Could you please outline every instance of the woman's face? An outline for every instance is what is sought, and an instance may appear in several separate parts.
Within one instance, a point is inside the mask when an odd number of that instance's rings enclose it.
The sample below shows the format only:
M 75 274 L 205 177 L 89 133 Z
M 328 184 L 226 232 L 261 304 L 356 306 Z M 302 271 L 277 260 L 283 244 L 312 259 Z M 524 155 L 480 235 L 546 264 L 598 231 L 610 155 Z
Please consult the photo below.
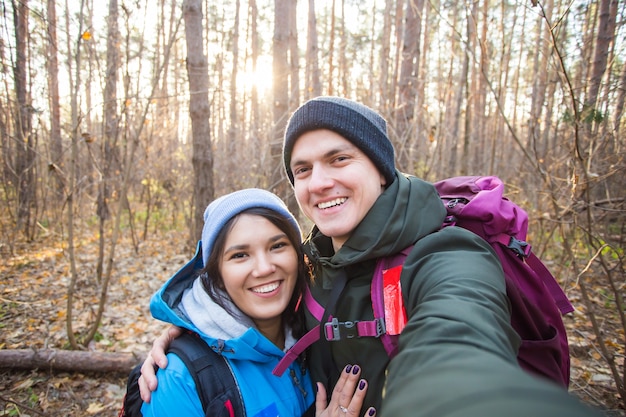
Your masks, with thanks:
M 224 251 L 220 260 L 220 270 L 227 293 L 239 309 L 253 320 L 259 328 L 280 324 L 281 315 L 288 305 L 297 282 L 298 270 L 298 260 L 296 250 L 285 233 L 264 217 L 243 213 L 236 218 L 225 242 Z

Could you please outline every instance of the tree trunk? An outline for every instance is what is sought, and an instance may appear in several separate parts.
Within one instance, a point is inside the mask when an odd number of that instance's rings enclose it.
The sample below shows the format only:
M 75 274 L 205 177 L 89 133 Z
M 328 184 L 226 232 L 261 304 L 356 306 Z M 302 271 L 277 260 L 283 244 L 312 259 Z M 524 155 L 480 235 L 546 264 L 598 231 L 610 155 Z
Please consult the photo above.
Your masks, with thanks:
M 329 42 L 328 50 L 327 54 L 328 56 L 328 72 L 327 76 L 329 80 L 327 84 L 327 95 L 335 95 L 333 83 L 335 81 L 334 68 L 334 60 L 335 32 L 336 19 L 335 14 L 335 7 L 336 1 L 332 0 L 331 4 L 330 17 Z
M 81 3 L 78 19 L 78 34 L 74 53 L 71 37 L 67 36 L 67 53 L 70 58 L 67 61 L 70 85 L 72 89 L 70 101 L 71 111 L 71 150 L 70 155 L 67 206 L 67 249 L 69 257 L 71 276 L 67 291 L 66 314 L 66 331 L 70 345 L 74 349 L 78 349 L 78 343 L 74 334 L 73 325 L 73 305 L 78 279 L 78 273 L 76 259 L 76 250 L 74 216 L 74 212 L 77 200 L 78 168 L 79 151 L 78 147 L 79 137 L 78 131 L 80 123 L 79 118 L 79 107 L 78 100 L 80 92 L 81 78 L 81 66 L 82 58 L 81 51 L 83 27 L 83 8 Z M 75 33 L 70 27 L 70 10 L 66 2 L 65 14 L 66 28 L 67 33 Z M 72 67 L 72 57 L 74 62 Z
M 546 143 L 541 142 L 541 124 L 544 102 L 546 99 L 546 94 L 548 75 L 548 60 L 550 44 L 544 37 L 545 29 L 541 24 L 537 26 L 535 53 L 532 68 L 533 72 L 532 99 L 528 125 L 528 137 L 527 141 L 528 145 L 533 148 L 538 159 L 543 159 L 547 150 Z M 544 13 L 550 21 L 552 17 L 552 1 L 547 1 L 544 6 Z
M 417 8 L 423 6 L 423 2 L 419 1 L 407 0 L 406 5 L 402 55 L 398 88 L 398 95 L 399 99 L 395 117 L 396 130 L 398 137 L 396 147 L 399 170 L 407 169 L 409 162 L 410 148 L 415 131 L 414 117 L 415 109 L 417 73 L 419 68 L 420 50 L 421 15 L 422 10 Z
M 289 76 L 290 72 L 289 57 L 289 31 L 290 7 L 295 7 L 295 2 L 291 0 L 275 0 L 274 32 L 272 49 L 273 53 L 273 101 L 272 105 L 273 117 L 273 128 L 270 140 L 270 160 L 271 170 L 269 190 L 277 194 L 286 201 L 292 194 L 286 185 L 283 172 L 282 153 L 282 138 L 289 114 Z
M 97 213 L 100 225 L 98 262 L 96 270 L 97 280 L 101 284 L 106 244 L 105 224 L 110 217 L 109 201 L 112 194 L 112 178 L 118 177 L 112 173 L 120 171 L 116 149 L 119 131 L 119 119 L 117 104 L 117 86 L 120 64 L 119 50 L 120 36 L 118 24 L 118 0 L 109 0 L 107 23 L 107 32 L 106 73 L 103 100 L 104 105 L 103 112 L 104 132 L 102 144 L 103 156 L 103 174 L 100 180 L 97 201 Z
M 92 98 L 101 92 L 101 89 L 96 87 L 94 91 L 96 85 L 98 74 L 95 73 L 99 70 L 97 63 L 99 58 L 95 43 L 92 41 L 87 41 L 82 44 L 84 49 L 84 53 L 86 58 L 85 62 L 86 68 L 84 70 L 85 76 L 85 80 L 83 85 L 85 98 L 84 104 L 88 110 L 93 108 Z M 87 32 L 92 32 L 94 25 L 94 2 L 103 0 L 80 0 L 84 3 L 86 12 L 83 24 Z M 89 133 L 93 133 L 92 112 L 87 112 L 83 115 L 81 134 L 85 132 Z M 81 171 L 91 171 L 93 167 L 87 166 L 81 159 Z M 110 10 L 108 10 L 107 16 L 110 14 Z M 107 27 L 107 38 L 109 30 Z M 116 14 L 120 13 L 116 11 Z
M 403 26 L 404 14 L 404 0 L 396 0 L 394 28 L 395 28 L 395 45 L 393 66 L 390 77 L 391 82 L 390 91 L 392 92 L 390 101 L 388 105 L 390 109 L 395 109 L 399 99 L 397 98 L 398 90 L 398 75 L 400 71 L 400 64 L 402 59 L 404 24 Z
M 191 124 L 193 150 L 192 163 L 194 171 L 194 190 L 195 206 L 192 230 L 192 236 L 200 237 L 204 222 L 203 216 L 205 208 L 214 199 L 213 170 L 213 157 L 211 148 L 210 125 L 210 110 L 208 96 L 208 69 L 207 60 L 204 50 L 202 18 L 202 0 L 184 0 L 183 5 L 187 51 L 187 68 L 190 94 L 189 109 Z
M 297 11 L 296 4 L 297 0 L 294 0 L 289 8 L 288 30 L 289 64 L 290 70 L 289 75 L 290 84 L 289 82 L 289 111 L 293 110 L 299 106 L 300 102 L 299 92 L 300 94 L 299 66 L 300 60 L 298 44 L 297 17 Z
M 340 8 L 341 10 L 341 15 L 339 33 L 338 62 L 339 83 L 338 88 L 341 88 L 340 96 L 349 96 L 350 72 L 348 65 L 348 52 L 347 48 L 348 40 L 348 31 L 346 27 L 345 0 L 341 0 Z
M 611 12 L 611 3 L 617 3 L 617 0 L 600 0 L 599 5 L 599 17 L 598 32 L 595 45 L 595 51 L 591 73 L 589 80 L 589 88 L 585 102 L 585 107 L 590 111 L 595 111 L 597 101 L 602 79 L 606 70 L 608 54 L 609 54 L 609 46 L 614 37 L 615 27 L 615 16 Z
M 383 26 L 380 43 L 380 64 L 379 87 L 380 103 L 383 109 L 389 110 L 390 106 L 392 90 L 390 88 L 390 74 L 392 61 L 391 58 L 391 40 L 392 22 L 393 0 L 385 0 L 385 7 L 383 17 Z M 374 35 L 374 31 L 372 31 L 372 35 L 373 43 L 377 43 Z
M 136 353 L 109 352 L 75 351 L 51 349 L 0 349 L 0 368 L 4 369 L 25 370 L 35 369 L 61 371 L 88 372 L 118 372 L 127 373 L 136 365 L 142 362 L 146 356 L 146 352 Z
M 489 10 L 490 2 L 487 0 L 483 0 L 483 8 L 481 13 L 476 8 L 475 23 L 481 28 L 480 39 L 476 45 L 476 53 L 480 53 L 480 58 L 476 72 L 476 83 L 474 86 L 474 110 L 473 114 L 474 118 L 472 139 L 473 151 L 472 165 L 469 172 L 478 172 L 485 166 L 487 166 L 487 138 L 494 135 L 494 131 L 488 131 L 488 116 L 489 107 L 487 102 L 487 98 L 490 73 L 490 63 L 492 51 L 491 43 L 487 37 L 495 35 L 493 27 L 490 23 Z
M 253 74 L 257 74 L 257 65 L 260 52 L 260 42 L 257 23 L 258 17 L 258 10 L 256 0 L 249 0 L 250 26 L 250 34 L 252 70 Z M 250 113 L 250 129 L 252 142 L 252 146 L 260 148 L 259 137 L 260 116 L 259 111 L 259 97 L 257 83 L 253 83 L 251 92 Z
M 511 75 L 512 44 L 512 40 L 515 33 L 517 33 L 518 21 L 517 14 L 513 13 L 515 7 L 503 2 L 500 5 L 500 16 L 498 19 L 498 28 L 502 36 L 498 50 L 500 54 L 500 61 L 498 79 L 498 85 L 496 95 L 502 108 L 507 108 L 510 101 L 509 88 L 509 80 Z M 502 160 L 501 148 L 500 144 L 505 136 L 506 123 L 503 117 L 497 117 L 493 135 L 489 138 L 489 158 L 486 165 L 487 169 L 486 172 L 493 173 L 502 172 L 502 164 L 507 162 Z M 512 14 L 512 19 L 507 18 Z
M 237 147 L 243 142 L 239 140 L 242 130 L 242 121 L 240 121 L 237 106 L 237 99 L 239 55 L 239 37 L 240 15 L 240 0 L 235 0 L 235 14 L 234 23 L 232 31 L 232 39 L 230 43 L 232 46 L 232 73 L 230 85 L 229 110 L 229 120 L 228 137 L 226 145 L 226 155 L 236 155 Z M 234 176 L 228 175 L 221 178 L 226 189 L 232 189 L 237 185 Z M 224 162 L 226 166 L 226 172 L 236 172 L 237 158 L 227 158 Z
M 49 166 L 55 181 L 55 197 L 58 203 L 62 201 L 64 194 L 64 173 L 63 152 L 61 132 L 59 91 L 58 82 L 58 71 L 57 26 L 56 5 L 54 0 L 47 0 L 48 37 L 47 54 L 47 64 L 50 113 L 50 159 Z
M 461 157 L 460 159 L 461 175 L 469 175 L 471 166 L 470 161 L 470 149 L 473 145 L 474 123 L 474 115 L 476 111 L 476 97 L 477 75 L 475 65 L 469 65 L 471 60 L 469 55 L 476 56 L 475 48 L 478 48 L 477 33 L 477 20 L 478 0 L 471 0 L 471 10 L 468 10 L 466 22 L 467 34 L 467 44 L 464 58 L 468 64 L 464 82 L 466 83 L 465 90 L 465 106 L 466 110 L 464 120 L 464 127 Z
M 428 71 L 428 63 L 430 59 L 430 54 L 431 42 L 430 38 L 429 13 L 431 9 L 430 5 L 421 7 L 421 33 L 423 33 L 423 40 L 420 49 L 420 63 L 416 73 L 417 78 L 416 91 L 416 96 L 417 110 L 416 114 L 417 132 L 413 139 L 416 145 L 411 147 L 411 153 L 408 155 L 414 167 L 421 156 L 423 158 L 430 154 L 431 144 L 434 140 L 434 130 L 435 126 L 431 119 L 432 115 L 426 100 L 426 86 L 432 83 L 431 77 Z
M 315 10 L 315 0 L 308 0 L 308 21 L 307 42 L 306 65 L 306 83 L 305 98 L 308 99 L 322 95 L 321 77 L 319 65 L 318 61 L 319 59 L 318 53 L 319 49 L 317 33 L 317 22 Z
M 414 114 L 416 78 L 418 73 L 420 52 L 421 17 L 423 1 L 406 0 L 404 31 L 403 38 L 402 59 L 400 68 L 399 85 L 399 109 L 397 119 L 398 126 L 402 126 L 411 120 Z
M 456 66 L 454 61 L 450 61 L 449 66 L 446 84 L 442 89 L 441 93 L 446 99 L 445 113 L 441 122 L 435 168 L 437 171 L 437 177 L 441 178 L 458 174 L 458 152 L 457 150 L 460 121 L 463 99 L 464 77 L 459 75 L 456 71 Z M 457 36 L 450 36 L 448 41 L 449 49 L 455 55 L 464 56 L 463 66 L 461 70 L 463 74 L 467 71 L 467 57 L 464 53 Z M 452 26 L 455 27 L 459 19 L 457 10 L 452 10 Z
M 620 81 L 617 88 L 618 90 L 613 124 L 614 123 L 615 136 L 618 136 L 622 119 L 622 116 L 626 101 L 626 62 L 624 62 L 622 66 Z
M 29 11 L 28 0 L 17 2 L 13 0 L 13 14 L 15 33 L 15 64 L 13 68 L 16 98 L 17 102 L 17 116 L 14 120 L 17 149 L 15 167 L 18 199 L 17 216 L 17 228 L 22 231 L 25 237 L 29 240 L 33 238 L 33 232 L 32 228 L 35 223 L 33 207 L 35 203 L 35 178 L 34 174 L 35 164 L 34 140 L 32 132 L 32 118 L 33 108 L 29 92 L 27 74 L 29 66 L 27 51 L 29 33 L 28 22 Z

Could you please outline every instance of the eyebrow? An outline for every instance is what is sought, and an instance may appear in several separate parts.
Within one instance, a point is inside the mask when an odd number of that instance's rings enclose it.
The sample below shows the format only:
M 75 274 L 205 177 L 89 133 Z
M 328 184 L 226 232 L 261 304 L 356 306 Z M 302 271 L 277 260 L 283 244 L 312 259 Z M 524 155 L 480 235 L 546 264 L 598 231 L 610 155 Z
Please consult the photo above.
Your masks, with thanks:
M 239 245 L 234 245 L 229 247 L 224 250 L 224 254 L 226 254 L 230 252 L 234 252 L 247 249 L 251 246 L 248 244 L 241 244 Z M 287 237 L 286 233 L 282 233 L 271 237 L 267 240 L 273 243 Z

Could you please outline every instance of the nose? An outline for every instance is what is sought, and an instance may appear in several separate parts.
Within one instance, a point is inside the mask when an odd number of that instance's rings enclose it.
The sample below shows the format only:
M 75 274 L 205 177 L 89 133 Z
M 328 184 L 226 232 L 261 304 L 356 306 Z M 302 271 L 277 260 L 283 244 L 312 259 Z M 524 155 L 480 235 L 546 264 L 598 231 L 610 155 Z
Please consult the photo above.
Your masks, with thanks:
M 256 256 L 254 267 L 252 274 L 256 277 L 263 277 L 271 274 L 277 269 L 269 254 L 262 254 Z
M 310 180 L 308 184 L 310 192 L 318 192 L 325 189 L 332 187 L 333 183 L 332 179 L 327 170 L 322 166 L 314 166 L 311 171 L 311 175 Z

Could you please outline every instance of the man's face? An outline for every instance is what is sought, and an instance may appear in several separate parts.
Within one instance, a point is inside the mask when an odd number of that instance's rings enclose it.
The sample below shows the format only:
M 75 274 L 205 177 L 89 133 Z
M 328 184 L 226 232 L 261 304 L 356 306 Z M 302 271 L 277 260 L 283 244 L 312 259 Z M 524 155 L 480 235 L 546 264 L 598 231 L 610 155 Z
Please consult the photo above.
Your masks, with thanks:
M 386 182 L 384 178 L 368 157 L 357 147 L 337 133 L 326 129 L 307 132 L 298 138 L 293 147 L 290 166 L 294 179 L 295 196 L 302 211 L 319 229 L 325 235 L 331 237 L 335 250 L 339 249 L 347 240 L 380 195 Z

